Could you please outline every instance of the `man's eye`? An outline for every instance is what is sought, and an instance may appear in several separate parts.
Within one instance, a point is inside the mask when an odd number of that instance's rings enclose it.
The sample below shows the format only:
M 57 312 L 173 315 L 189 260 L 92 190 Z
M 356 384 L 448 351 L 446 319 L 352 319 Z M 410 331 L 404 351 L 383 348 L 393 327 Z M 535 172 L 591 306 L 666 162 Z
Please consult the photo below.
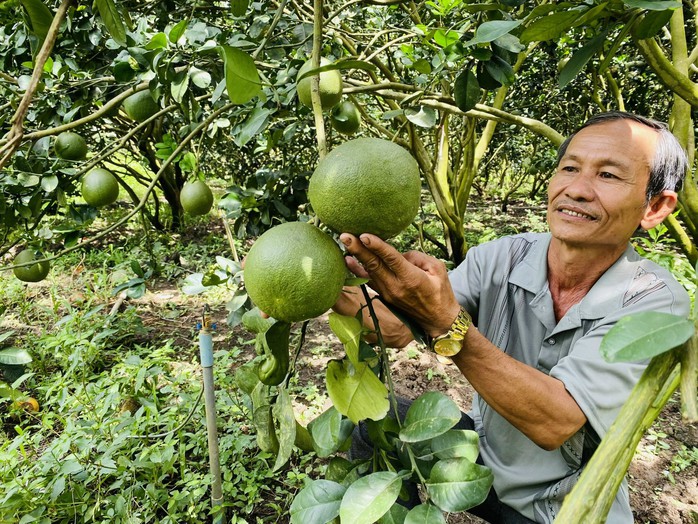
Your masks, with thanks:
M 577 171 L 576 167 L 572 166 L 562 166 L 561 171 L 562 171 L 570 173 L 575 172 Z
M 611 173 L 607 172 L 601 172 L 600 175 L 601 178 L 610 179 L 616 179 L 619 178 L 615 175 Z

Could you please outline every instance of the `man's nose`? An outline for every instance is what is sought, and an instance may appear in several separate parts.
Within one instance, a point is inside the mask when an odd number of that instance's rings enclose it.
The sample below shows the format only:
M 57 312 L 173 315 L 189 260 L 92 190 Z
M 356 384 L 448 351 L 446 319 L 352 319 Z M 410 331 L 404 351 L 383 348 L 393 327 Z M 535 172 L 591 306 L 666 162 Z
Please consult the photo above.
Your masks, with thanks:
M 565 195 L 574 200 L 581 200 L 588 201 L 593 200 L 595 194 L 594 187 L 594 175 L 592 172 L 582 170 L 573 177 L 571 177 L 564 191 Z

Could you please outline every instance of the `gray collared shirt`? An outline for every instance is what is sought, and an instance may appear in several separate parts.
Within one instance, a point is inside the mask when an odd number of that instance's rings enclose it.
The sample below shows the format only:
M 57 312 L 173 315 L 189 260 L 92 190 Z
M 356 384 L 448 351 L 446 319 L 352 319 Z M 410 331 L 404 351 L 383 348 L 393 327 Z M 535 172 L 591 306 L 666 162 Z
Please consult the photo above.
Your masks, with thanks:
M 686 292 L 665 269 L 639 256 L 630 245 L 619 259 L 606 271 L 582 300 L 571 308 L 560 321 L 556 321 L 547 280 L 547 252 L 551 237 L 549 233 L 541 234 L 528 233 L 499 239 L 470 249 L 464 262 L 450 273 L 450 280 L 458 300 L 471 314 L 478 329 L 488 340 L 512 357 L 562 381 L 584 413 L 588 421 L 582 429 L 557 450 L 547 451 L 539 447 L 486 404 L 479 396 L 475 397 L 471 414 L 480 435 L 481 456 L 494 475 L 494 488 L 500 500 L 536 522 L 548 523 L 553 521 L 566 495 L 577 480 L 587 460 L 607 431 L 648 363 L 607 363 L 599 354 L 601 339 L 621 317 L 642 311 L 660 311 L 687 317 L 690 309 L 690 300 Z M 628 499 L 627 483 L 623 482 L 609 514 L 608 523 L 633 523 Z

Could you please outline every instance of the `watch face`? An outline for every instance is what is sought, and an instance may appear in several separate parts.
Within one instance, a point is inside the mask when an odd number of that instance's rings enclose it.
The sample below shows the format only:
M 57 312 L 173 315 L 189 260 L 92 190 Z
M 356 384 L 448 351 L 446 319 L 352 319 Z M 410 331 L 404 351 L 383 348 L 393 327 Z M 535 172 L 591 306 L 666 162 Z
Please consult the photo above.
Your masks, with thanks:
M 457 340 L 450 338 L 446 338 L 439 340 L 434 343 L 434 351 L 439 355 L 448 357 L 456 355 L 460 351 L 462 347 L 462 340 Z

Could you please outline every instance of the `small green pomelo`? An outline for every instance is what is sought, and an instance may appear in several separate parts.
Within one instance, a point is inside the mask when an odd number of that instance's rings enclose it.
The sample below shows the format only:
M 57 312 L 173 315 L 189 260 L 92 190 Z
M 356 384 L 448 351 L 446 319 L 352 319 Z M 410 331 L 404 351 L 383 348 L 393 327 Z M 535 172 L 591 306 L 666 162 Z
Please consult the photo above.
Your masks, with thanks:
M 180 193 L 180 202 L 184 211 L 193 216 L 204 215 L 209 212 L 213 204 L 214 199 L 212 191 L 205 182 L 199 180 L 192 183 L 188 183 L 184 185 Z
M 390 141 L 378 138 L 359 138 L 342 143 L 331 151 L 317 166 L 309 182 L 308 197 L 315 212 L 322 222 L 337 232 L 346 232 L 354 234 L 371 233 L 385 239 L 395 236 L 410 224 L 419 210 L 421 191 L 421 182 L 418 164 L 406 149 Z
M 86 142 L 82 136 L 77 133 L 69 131 L 65 131 L 57 135 L 54 144 L 54 151 L 59 158 L 67 160 L 82 160 L 86 158 L 87 152 L 88 150 Z
M 110 171 L 100 168 L 95 168 L 86 174 L 82 179 L 81 192 L 82 196 L 87 203 L 94 207 L 99 207 L 111 204 L 118 198 L 119 190 L 119 185 L 115 177 Z
M 337 69 L 320 73 L 319 91 L 321 100 L 322 110 L 329 110 L 340 102 L 342 95 L 342 89 L 343 85 L 341 73 Z M 308 107 L 312 108 L 311 90 L 311 81 L 313 75 L 301 79 L 297 85 L 297 93 L 302 104 Z M 312 61 L 308 59 L 301 67 L 298 73 L 299 78 L 306 72 L 312 69 Z M 328 65 L 332 63 L 328 58 L 321 57 L 320 62 L 320 66 Z
M 138 122 L 143 122 L 155 114 L 161 109 L 158 103 L 153 99 L 149 90 L 144 90 L 133 94 L 127 98 L 122 102 L 122 106 L 127 115 L 132 119 Z
M 48 275 L 50 268 L 50 263 L 46 261 L 42 261 L 34 264 L 15 268 L 13 270 L 15 277 L 24 282 L 38 282 L 43 280 Z M 43 254 L 31 249 L 25 249 L 16 255 L 12 264 L 22 264 L 34 261 L 43 258 Z
M 330 119 L 333 128 L 341 134 L 351 135 L 357 132 L 360 126 L 361 119 L 359 110 L 356 107 L 351 101 L 345 100 L 333 108 Z
M 329 309 L 338 299 L 345 281 L 346 269 L 343 255 L 337 243 L 328 235 L 312 224 L 299 222 L 287 222 L 269 229 L 256 240 L 245 259 L 244 274 L 245 287 L 252 302 L 262 311 L 279 320 L 294 322 L 317 317 Z

